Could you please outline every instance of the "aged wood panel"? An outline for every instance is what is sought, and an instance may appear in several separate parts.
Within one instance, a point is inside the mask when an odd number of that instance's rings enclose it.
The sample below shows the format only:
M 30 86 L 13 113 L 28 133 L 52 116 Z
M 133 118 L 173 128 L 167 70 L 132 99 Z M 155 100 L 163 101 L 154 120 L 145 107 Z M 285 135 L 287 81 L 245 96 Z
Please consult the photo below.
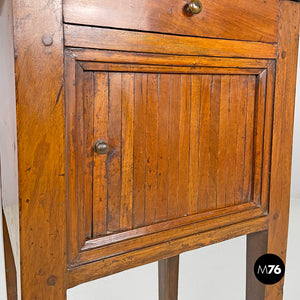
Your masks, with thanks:
M 147 75 L 143 74 L 135 74 L 135 83 L 134 120 L 135 118 L 134 127 L 134 131 L 140 138 L 134 140 L 134 147 L 133 151 L 134 159 L 134 171 L 133 194 L 133 226 L 138 227 L 144 225 L 145 217 L 145 182 L 146 174 L 145 170 L 146 160 L 146 153 L 145 149 L 146 141 L 146 133 L 144 129 L 144 123 L 146 119 L 147 111 L 146 113 L 147 103 Z
M 48 3 L 41 1 L 13 0 L 15 60 L 18 146 L 19 194 L 20 238 L 21 262 L 21 279 L 22 299 L 66 299 L 66 225 L 65 138 L 63 62 L 63 41 L 61 5 L 61 1 L 56 0 Z M 51 37 L 52 43 L 46 47 L 41 40 L 45 34 Z
M 84 234 L 87 239 L 92 237 L 92 227 L 91 227 L 93 208 L 93 172 L 94 156 L 93 145 L 94 117 L 94 89 L 95 91 L 93 73 L 86 73 L 83 80 L 83 121 L 84 126 L 83 139 L 83 148 L 82 159 L 83 185 L 84 189 L 82 193 L 83 200 L 81 205 L 84 211 L 83 213 L 85 225 Z
M 293 121 L 295 98 L 295 94 L 297 67 L 297 61 L 299 37 L 299 28 L 300 10 L 299 3 L 288 1 L 281 1 L 281 18 L 279 26 L 279 39 L 278 58 L 276 68 L 274 112 L 272 150 L 270 188 L 270 199 L 269 208 L 270 220 L 268 234 L 268 239 L 267 252 L 279 255 L 285 262 L 286 256 L 286 251 L 288 227 L 291 169 L 292 145 Z M 283 279 L 275 285 L 266 287 L 265 296 L 265 300 L 278 300 L 282 299 L 283 287 Z
M 118 1 L 117 5 L 113 5 L 110 0 L 103 0 L 100 2 L 96 0 L 63 0 L 64 20 L 67 23 L 93 25 L 108 27 L 121 28 L 176 34 L 195 36 L 200 36 L 268 42 L 272 43 L 277 42 L 279 6 L 279 1 L 275 0 L 264 1 L 262 0 L 254 0 L 250 1 L 244 0 L 235 1 L 227 0 L 220 1 L 216 0 L 201 0 L 203 7 L 199 15 L 189 17 L 185 14 L 183 9 L 187 2 L 182 0 L 170 2 L 166 1 L 144 0 L 137 2 L 133 0 L 122 0 Z
M 199 176 L 199 158 L 200 134 L 200 118 L 201 96 L 201 75 L 194 75 L 191 79 L 191 87 L 194 87 L 191 90 L 191 101 L 190 127 L 190 142 L 189 165 L 189 193 L 188 214 L 194 214 L 198 212 Z
M 106 162 L 107 170 L 108 190 L 107 197 L 107 208 L 108 212 L 107 219 L 107 231 L 112 232 L 117 231 L 120 227 L 120 208 L 121 186 L 121 171 L 120 167 L 121 159 L 121 141 L 122 135 L 121 120 L 122 116 L 121 105 L 121 94 L 122 90 L 121 83 L 121 73 L 111 73 L 109 76 L 109 81 L 108 116 L 108 138 L 107 142 L 111 149 L 108 154 Z M 98 140 L 98 137 L 94 138 Z
M 168 213 L 168 179 L 169 163 L 168 158 L 169 136 L 169 132 L 168 130 L 170 122 L 170 74 L 160 74 L 159 81 L 159 89 L 158 112 L 158 129 L 159 127 L 157 145 L 159 150 L 158 153 L 158 161 L 157 170 L 158 174 L 157 185 L 157 199 L 156 220 L 163 220 L 167 219 Z
M 220 108 L 219 131 L 219 139 L 218 143 L 219 155 L 218 162 L 219 168 L 218 172 L 217 187 L 218 191 L 217 198 L 217 207 L 224 207 L 226 204 L 227 189 L 228 167 L 228 157 L 229 153 L 228 149 L 229 143 L 229 108 L 230 100 L 229 102 L 230 96 L 230 76 L 224 74 L 221 78 L 221 85 L 220 87 L 221 91 Z
M 242 221 L 238 223 L 220 227 L 217 229 L 210 230 L 170 241 L 168 238 L 165 242 L 128 253 L 126 253 L 108 258 L 104 260 L 100 260 L 78 267 L 68 269 L 68 287 L 72 287 L 81 283 L 98 278 L 102 277 L 134 267 L 135 267 L 166 258 L 177 255 L 187 250 L 195 249 L 201 247 L 242 235 L 251 233 L 262 230 L 266 230 L 268 225 L 268 217 L 264 216 L 252 220 Z
M 238 125 L 237 132 L 237 147 L 236 152 L 237 150 L 236 159 L 236 184 L 238 187 L 236 193 L 235 204 L 240 203 L 244 200 L 249 201 L 249 198 L 244 198 L 243 194 L 244 186 L 245 188 L 244 181 L 244 174 L 250 173 L 251 168 L 248 164 L 248 169 L 245 170 L 246 151 L 246 146 L 250 141 L 246 139 L 246 129 L 248 125 L 246 117 L 246 109 L 248 102 L 248 91 L 249 77 L 243 76 L 239 76 L 239 95 L 238 110 L 240 121 Z M 248 185 L 249 190 L 249 182 L 246 182 L 246 186 Z
M 93 184 L 99 188 L 93 190 L 93 236 L 97 236 L 106 233 L 107 229 L 107 179 L 106 156 L 100 155 L 94 153 L 93 183 Z M 94 80 L 94 101 L 93 116 L 94 120 L 93 137 L 107 141 L 108 139 L 108 89 L 108 80 L 109 76 L 108 73 L 96 73 Z
M 190 121 L 191 109 L 190 105 L 191 99 L 191 90 L 194 88 L 191 84 L 191 75 L 181 75 L 181 100 L 180 107 L 179 130 L 179 139 L 177 140 L 179 151 L 179 173 L 178 196 L 178 216 L 184 216 L 188 214 L 189 184 L 189 163 L 190 141 Z
M 180 117 L 181 97 L 181 76 L 172 74 L 170 78 L 170 109 L 169 113 L 170 115 L 169 136 L 168 159 L 169 168 L 168 175 L 168 217 L 169 219 L 177 217 L 178 192 L 179 178 L 179 151 L 178 147 L 179 137 L 179 123 Z
M 95 250 L 94 248 L 105 246 L 119 242 L 126 244 L 131 238 L 135 238 L 139 239 L 139 245 L 143 245 L 144 238 L 149 241 L 153 242 L 152 234 L 172 237 L 172 228 L 177 228 L 175 232 L 185 235 L 185 231 L 178 228 L 179 227 L 184 228 L 185 225 L 193 231 L 203 227 L 199 227 L 190 228 L 192 223 L 198 223 L 203 225 L 202 221 L 212 222 L 213 219 L 224 216 L 227 222 L 233 214 L 238 214 L 239 216 L 235 215 L 236 219 L 248 218 L 251 213 L 253 217 L 255 217 L 266 213 L 261 210 L 262 209 L 251 202 L 238 205 L 221 208 L 214 210 L 170 220 L 166 222 L 155 223 L 151 225 L 117 233 L 112 235 L 102 236 L 86 241 L 85 245 L 81 249 L 82 251 L 89 250 Z M 84 252 L 80 252 L 79 256 L 84 256 Z M 120 245 L 115 244 L 117 249 Z M 135 248 L 134 244 L 129 246 Z M 75 264 L 78 258 L 78 256 L 74 262 Z
M 83 114 L 77 117 L 77 133 L 83 137 L 77 139 L 78 156 L 77 169 L 77 184 L 80 192 L 77 196 L 80 204 L 79 219 L 87 224 L 83 234 L 79 229 L 79 248 L 86 238 L 128 230 L 209 210 L 252 201 L 251 192 L 253 184 L 251 180 L 254 145 L 253 138 L 256 142 L 256 146 L 262 148 L 262 133 L 259 139 L 253 136 L 255 113 L 250 111 L 247 115 L 246 107 L 255 107 L 255 97 L 247 97 L 250 92 L 255 95 L 254 75 L 201 75 L 187 74 L 95 72 L 88 71 L 76 86 L 77 114 Z M 106 140 L 110 148 L 108 155 L 93 154 L 93 143 L 100 138 Z M 258 188 L 260 192 L 260 172 L 257 172 Z M 264 120 L 264 114 L 258 110 L 259 120 Z M 81 64 L 77 64 L 79 78 Z M 89 187 L 93 175 L 93 187 Z M 87 178 L 81 185 L 81 178 Z M 94 97 L 89 107 L 90 97 Z M 244 180 L 244 174 L 249 176 Z M 88 174 L 83 170 L 90 170 Z
M 209 147 L 209 122 L 211 114 L 210 113 L 210 106 L 211 102 L 210 99 L 211 89 L 211 85 L 212 75 L 202 75 L 201 82 L 201 96 L 200 119 L 200 131 L 199 166 L 199 182 L 198 189 L 199 187 L 198 200 L 198 211 L 202 211 L 207 209 L 208 191 L 207 184 L 208 186 L 209 168 L 209 154 L 210 156 Z
M 221 99 L 220 97 L 221 89 L 220 91 L 221 83 L 221 75 L 216 75 L 212 77 L 211 85 L 210 106 L 209 127 L 208 131 L 209 137 L 209 167 L 208 188 L 207 186 L 208 194 L 207 209 L 212 209 L 216 208 L 217 204 L 217 196 L 218 192 L 217 188 L 218 168 L 219 153 L 218 144 L 219 134 L 220 112 L 220 103 Z
M 128 63 L 156 65 L 170 65 L 170 59 L 173 66 L 193 66 L 212 67 L 235 68 L 256 68 L 265 69 L 273 62 L 263 58 L 255 59 L 224 57 L 194 56 L 190 56 L 188 51 L 183 55 L 170 55 L 164 52 L 164 54 L 155 53 L 135 53 L 94 49 L 72 48 L 72 52 L 78 61 L 108 62 L 123 63 Z
M 151 225 L 151 231 L 149 226 L 138 229 L 117 234 L 115 237 L 109 236 L 88 241 L 76 258 L 69 266 L 74 267 L 91 262 L 93 262 L 100 257 L 104 259 L 114 255 L 137 250 L 169 240 L 177 239 L 185 236 L 189 236 L 197 233 L 232 224 L 232 220 L 234 219 L 236 223 L 248 219 L 262 216 L 262 210 L 253 206 L 248 204 L 237 207 L 241 210 L 236 209 L 237 206 L 225 209 L 220 212 L 215 211 L 214 217 L 203 214 L 201 217 L 193 218 L 192 223 L 188 223 L 172 221 L 168 226 L 164 226 L 160 228 L 161 232 L 156 230 L 152 227 L 158 227 L 158 224 Z M 120 237 L 127 234 L 126 238 Z M 227 213 L 225 216 L 221 213 Z
M 65 46 L 87 48 L 112 50 L 141 52 L 154 53 L 177 54 L 186 55 L 198 55 L 222 57 L 255 58 L 272 59 L 276 59 L 277 49 L 276 44 L 272 44 L 257 42 L 251 42 L 232 40 L 228 40 L 205 38 L 199 38 L 183 36 L 175 36 L 159 34 L 128 31 L 123 31 L 111 29 L 83 26 L 64 24 L 64 38 Z
M 228 156 L 228 160 L 230 163 L 227 168 L 228 168 L 228 182 L 227 180 L 228 197 L 226 197 L 226 205 L 231 205 L 235 204 L 236 193 L 237 189 L 236 182 L 236 166 L 237 132 L 240 125 L 238 122 L 239 118 L 239 106 L 238 108 L 239 99 L 238 95 L 239 91 L 239 78 L 236 76 L 230 78 L 230 85 L 229 90 L 230 88 L 229 109 L 229 130 L 228 149 L 229 151 Z
M 157 196 L 157 174 L 158 150 L 157 146 L 158 136 L 158 74 L 149 74 L 147 77 L 147 86 L 145 87 L 147 90 L 147 106 L 145 124 L 144 123 L 145 129 L 146 140 L 145 147 L 146 158 L 146 162 L 145 193 L 145 224 L 149 224 L 154 222 L 156 218 Z M 134 140 L 139 139 L 139 137 L 134 134 Z
M 168 146 L 168 166 L 169 174 L 165 173 L 169 188 L 168 190 L 168 219 L 187 215 L 189 194 L 188 185 L 188 173 L 190 150 L 189 128 L 190 124 L 190 92 L 186 87 L 186 82 L 191 85 L 190 75 L 170 75 L 170 80 L 175 79 L 170 82 L 170 107 L 168 112 L 170 116 L 170 124 L 168 136 L 172 137 Z M 199 174 L 203 179 L 199 184 L 199 211 L 217 208 L 217 182 L 220 168 L 218 164 L 219 151 L 218 146 L 218 137 L 220 114 L 220 95 L 218 91 L 221 84 L 221 76 L 203 75 L 202 84 L 201 103 L 202 115 L 200 114 L 200 145 L 199 158 L 200 163 Z M 231 130 L 233 140 L 229 142 L 233 145 L 230 153 L 232 157 L 231 164 L 226 161 L 229 166 L 224 168 L 232 171 L 232 177 L 228 187 L 232 189 L 232 201 L 229 195 L 227 205 L 241 203 L 243 198 L 242 193 L 244 186 L 243 178 L 245 154 L 245 130 L 247 126 L 245 109 L 240 113 L 239 109 L 247 106 L 248 94 L 248 76 L 236 76 L 231 88 L 232 98 L 226 99 L 228 107 L 232 109 L 229 115 L 235 127 Z M 145 200 L 145 225 L 161 220 L 155 217 L 156 210 L 160 203 L 156 202 L 157 196 L 157 186 L 158 174 L 156 168 L 158 163 L 157 158 L 161 150 L 158 146 L 158 133 L 161 127 L 157 128 L 158 119 L 157 118 L 159 102 L 158 97 L 159 80 L 157 75 L 149 75 L 147 86 L 147 119 L 149 123 L 142 133 L 142 137 L 146 135 L 145 151 L 146 155 Z M 240 81 L 247 86 L 246 92 L 240 94 Z M 248 169 L 244 173 L 252 173 L 252 166 L 248 164 Z M 134 140 L 139 140 L 139 136 L 134 133 Z M 253 135 L 249 135 L 247 139 L 253 139 Z M 161 78 L 168 75 L 162 73 Z M 254 120 L 249 120 L 251 126 Z M 251 189 L 250 182 L 247 190 Z M 251 201 L 249 196 L 246 201 Z M 228 114 L 226 110 L 225 119 Z M 191 91 L 194 86 L 190 86 Z M 241 150 L 236 152 L 236 148 Z M 241 133 L 238 132 L 241 127 Z
M 133 161 L 133 137 L 134 115 L 134 91 L 135 87 L 134 82 L 134 74 L 125 74 L 120 75 L 122 76 L 121 89 L 121 101 L 122 119 L 121 123 L 122 133 L 121 149 L 122 147 L 121 160 L 121 188 L 120 211 L 120 228 L 125 229 L 132 228 L 132 214 L 133 180 L 133 170 L 134 166 Z

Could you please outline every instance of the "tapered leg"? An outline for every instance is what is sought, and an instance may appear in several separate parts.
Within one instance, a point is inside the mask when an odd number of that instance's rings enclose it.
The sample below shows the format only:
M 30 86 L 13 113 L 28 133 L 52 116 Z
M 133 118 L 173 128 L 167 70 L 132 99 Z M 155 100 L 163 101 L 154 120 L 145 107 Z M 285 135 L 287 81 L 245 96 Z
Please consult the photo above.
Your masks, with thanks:
M 178 256 L 170 257 L 170 258 L 159 261 L 159 300 L 177 300 L 178 298 L 178 282 L 179 260 L 179 254 Z
M 268 231 L 262 231 L 247 235 L 247 249 L 246 268 L 247 266 L 246 275 L 246 300 L 264 300 L 265 294 L 265 285 L 258 281 L 254 273 L 254 265 L 257 259 L 262 255 L 267 253 Z
M 4 214 L 2 211 L 3 227 L 3 233 L 5 261 L 6 278 L 7 290 L 7 299 L 10 300 L 17 300 L 17 282 L 16 269 L 13 254 L 11 245 L 7 226 Z

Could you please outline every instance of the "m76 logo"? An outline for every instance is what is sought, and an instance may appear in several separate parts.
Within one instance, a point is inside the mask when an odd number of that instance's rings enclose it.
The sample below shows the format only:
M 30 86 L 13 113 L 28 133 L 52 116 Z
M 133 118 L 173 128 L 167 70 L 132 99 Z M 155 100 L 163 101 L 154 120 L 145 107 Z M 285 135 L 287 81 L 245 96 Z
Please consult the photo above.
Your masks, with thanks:
M 261 282 L 265 284 L 274 284 L 278 282 L 283 278 L 285 271 L 285 267 L 284 263 L 281 258 L 276 255 L 272 254 L 265 254 L 260 257 L 259 257 L 255 263 L 254 268 L 254 273 L 257 279 Z
M 273 273 L 277 275 L 281 274 L 282 271 L 280 265 L 265 265 L 263 266 L 259 265 L 258 267 L 257 274 L 269 274 L 269 275 L 273 274 Z

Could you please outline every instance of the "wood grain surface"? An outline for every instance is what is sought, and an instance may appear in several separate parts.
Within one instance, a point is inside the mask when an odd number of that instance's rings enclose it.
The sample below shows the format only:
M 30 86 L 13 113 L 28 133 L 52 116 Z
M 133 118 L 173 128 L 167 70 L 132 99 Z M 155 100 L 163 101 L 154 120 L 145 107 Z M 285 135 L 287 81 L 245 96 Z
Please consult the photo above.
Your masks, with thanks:
M 171 256 L 175 256 L 185 251 L 194 249 L 219 242 L 235 237 L 267 229 L 268 223 L 268 217 L 264 216 L 250 220 L 241 222 L 196 234 L 177 239 L 148 247 L 143 249 L 98 260 L 93 263 L 85 264 L 79 267 L 69 268 L 68 273 L 68 287 L 72 287 L 81 283 L 98 278 L 113 274 L 124 270 L 167 258 Z
M 281 18 L 279 26 L 279 38 L 278 57 L 276 69 L 274 118 L 273 123 L 273 132 L 271 168 L 270 197 L 269 211 L 270 219 L 267 249 L 268 253 L 273 253 L 281 257 L 284 262 L 286 258 L 290 195 L 291 164 L 293 132 L 293 121 L 294 113 L 298 47 L 299 39 L 299 30 L 300 10 L 299 3 L 288 1 L 281 1 Z M 265 296 L 266 300 L 282 300 L 284 278 L 279 283 L 266 287 Z
M 187 234 L 195 234 L 203 229 L 205 218 L 218 214 L 220 223 L 213 219 L 206 228 L 210 230 L 217 224 L 228 225 L 233 219 L 237 222 L 266 214 L 260 207 L 268 192 L 269 174 L 262 172 L 262 161 L 270 159 L 270 149 L 263 150 L 264 136 L 270 136 L 271 127 L 265 127 L 272 118 L 265 115 L 265 106 L 273 107 L 273 89 L 269 87 L 268 98 L 266 92 L 267 83 L 273 86 L 274 62 L 270 60 L 231 58 L 197 57 L 174 55 L 174 66 L 169 65 L 173 55 L 138 54 L 84 49 L 68 49 L 66 53 L 67 116 L 71 122 L 68 126 L 69 146 L 72 167 L 77 173 L 70 172 L 69 199 L 71 203 L 68 207 L 70 236 L 69 265 L 71 269 L 114 255 L 139 251 L 156 243 L 162 243 L 166 239 L 178 239 Z M 92 166 L 93 194 L 89 193 L 89 187 L 80 179 L 88 161 Z M 105 156 L 90 152 L 98 139 L 106 140 L 110 149 Z M 82 104 L 92 98 L 94 103 L 82 111 Z M 93 137 L 82 152 L 81 148 L 88 135 Z M 265 176 L 265 190 L 262 196 L 261 176 Z M 81 153 L 91 153 L 89 158 L 83 162 Z M 90 229 L 82 227 L 82 221 L 90 225 Z M 78 190 L 87 192 L 74 197 Z M 78 128 L 76 136 L 71 128 Z M 90 126 L 91 119 L 95 123 Z
M 65 129 L 63 79 L 63 53 L 61 16 L 61 1 L 52 1 L 48 3 L 41 1 L 13 0 L 14 24 L 15 66 L 16 77 L 18 149 L 19 187 L 20 241 L 21 257 L 21 277 L 22 299 L 26 300 L 39 299 L 66 299 L 66 209 L 65 186 Z M 50 45 L 45 47 L 44 43 Z
M 78 115 L 80 122 L 78 126 L 83 127 L 82 140 L 89 142 L 84 146 L 83 155 L 78 152 L 77 164 L 82 165 L 77 174 L 82 193 L 80 197 L 86 199 L 82 202 L 84 219 L 87 225 L 102 223 L 106 230 L 101 233 L 106 234 L 140 227 L 189 215 L 189 211 L 195 213 L 252 201 L 252 168 L 254 170 L 255 202 L 260 203 L 263 125 L 264 111 L 251 112 L 256 104 L 254 97 L 248 98 L 248 93 L 256 94 L 252 84 L 255 79 L 250 75 L 209 75 L 124 73 L 112 72 L 86 72 L 83 83 L 83 95 L 77 94 L 77 103 L 88 103 L 92 97 L 91 106 L 85 107 L 83 116 Z M 110 148 L 105 160 L 101 155 L 93 154 L 93 144 L 99 139 L 106 140 Z M 199 117 L 195 123 L 191 123 L 191 93 L 195 96 L 198 92 L 197 101 Z M 93 123 L 95 107 L 99 114 L 98 106 L 102 107 L 101 114 L 108 113 L 104 117 L 108 124 L 103 127 L 98 121 Z M 197 193 L 196 208 L 189 206 L 190 193 Z M 144 120 L 139 124 L 135 119 L 135 112 L 144 111 Z M 102 86 L 100 98 L 93 98 L 95 92 L 94 86 Z M 219 135 L 220 121 L 227 120 L 228 125 Z M 93 230 L 93 237 L 97 237 L 97 230 L 86 227 L 86 238 Z M 103 173 L 100 185 L 96 175 L 92 181 L 92 169 L 95 175 Z M 254 122 L 261 134 L 253 136 Z M 198 172 L 191 174 L 188 169 L 198 167 Z M 190 138 L 191 128 L 197 128 L 195 135 Z M 227 159 L 221 156 L 219 151 L 227 151 Z M 250 174 L 248 181 L 244 181 L 243 173 Z M 140 220 L 137 227 L 133 226 L 132 220 Z M 221 93 L 221 81 L 224 89 L 231 93 Z M 229 145 L 228 150 L 218 148 L 221 142 L 225 148 Z M 161 181 L 165 183 L 163 199 Z M 227 106 L 221 112 L 220 105 Z M 266 101 L 258 99 L 263 106 Z M 245 143 L 250 147 L 246 153 Z M 143 207 L 143 210 L 136 210 L 135 207 Z M 102 215 L 107 221 L 104 225 Z M 199 82 L 194 87 L 192 82 Z M 92 214 L 92 207 L 97 214 Z M 142 148 L 134 147 L 136 143 Z M 196 183 L 192 176 L 198 178 Z M 199 141 L 196 145 L 193 138 Z M 89 192 L 93 190 L 95 197 Z M 264 78 L 263 90 L 266 82 Z M 253 158 L 253 151 L 257 152 Z M 102 165 L 97 163 L 102 160 Z M 137 199 L 132 196 L 137 194 Z M 218 199 L 223 199 L 219 204 Z
M 273 43 L 277 41 L 279 9 L 279 1 L 275 0 L 264 1 L 262 0 L 254 0 L 250 1 L 244 0 L 233 1 L 227 0 L 220 1 L 216 0 L 201 0 L 202 6 L 202 10 L 200 14 L 188 17 L 185 13 L 183 9 L 187 2 L 183 0 L 174 1 L 172 2 L 166 1 L 142 0 L 137 2 L 132 0 L 120 0 L 115 4 L 108 0 L 103 0 L 100 2 L 96 0 L 63 0 L 63 7 L 64 20 L 66 23 L 81 24 L 105 27 L 121 28 L 146 31 L 195 36 L 254 41 L 259 41 Z
M 116 30 L 108 28 L 104 28 L 64 24 L 64 40 L 65 46 L 72 47 L 128 51 L 154 53 L 176 54 L 185 55 L 200 55 L 209 56 L 251 58 L 266 58 L 275 59 L 277 54 L 277 45 L 268 43 L 240 41 L 238 40 L 229 40 L 206 38 L 200 38 L 185 36 L 176 36 L 152 33 L 120 30 Z
M 110 1 L 83 0 L 43 1 L 13 0 L 17 124 L 19 211 L 12 211 L 4 198 L 6 256 L 8 263 L 9 298 L 16 299 L 16 289 L 12 253 L 20 253 L 20 265 L 16 254 L 16 271 L 20 270 L 22 299 L 65 300 L 67 288 L 134 267 L 160 260 L 160 299 L 177 299 L 178 275 L 178 257 L 180 253 L 247 234 L 247 300 L 282 300 L 283 280 L 274 286 L 261 287 L 250 272 L 257 255 L 267 251 L 278 255 L 285 261 L 288 220 L 293 120 L 300 7 L 295 1 L 262 0 L 214 1 L 202 0 L 203 10 L 198 16 L 186 17 L 182 9 L 187 1 L 121 1 L 114 4 Z M 108 144 L 110 150 L 101 156 L 92 147 L 99 138 Z M 20 232 L 19 245 L 12 229 Z M 12 218 L 21 220 L 18 226 Z

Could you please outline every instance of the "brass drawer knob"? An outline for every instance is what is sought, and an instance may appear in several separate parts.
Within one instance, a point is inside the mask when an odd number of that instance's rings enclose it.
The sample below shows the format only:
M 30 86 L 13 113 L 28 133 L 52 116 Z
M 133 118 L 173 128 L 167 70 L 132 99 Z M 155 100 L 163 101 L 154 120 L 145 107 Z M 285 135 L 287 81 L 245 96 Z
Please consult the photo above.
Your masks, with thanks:
M 100 139 L 94 143 L 94 151 L 99 154 L 107 154 L 109 150 L 109 148 L 108 144 L 104 141 Z
M 200 1 L 198 0 L 191 0 L 191 2 L 185 5 L 184 9 L 187 15 L 190 16 L 195 15 L 193 14 L 198 14 L 200 13 L 202 9 L 202 5 Z

